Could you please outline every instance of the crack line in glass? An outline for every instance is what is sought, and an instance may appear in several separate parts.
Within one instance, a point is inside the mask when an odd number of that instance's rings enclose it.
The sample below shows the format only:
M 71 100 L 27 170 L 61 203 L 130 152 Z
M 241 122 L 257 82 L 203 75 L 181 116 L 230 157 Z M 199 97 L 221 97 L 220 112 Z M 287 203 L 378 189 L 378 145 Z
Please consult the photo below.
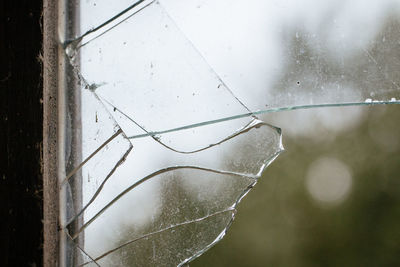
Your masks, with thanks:
M 237 177 L 244 177 L 256 180 L 260 177 L 259 175 L 249 174 L 245 174 L 228 171 L 217 170 L 203 167 L 193 166 L 188 165 L 186 166 L 174 166 L 161 169 L 146 176 L 133 184 L 127 188 L 123 191 L 106 205 L 89 220 L 72 236 L 72 239 L 75 240 L 83 230 L 87 228 L 88 226 L 111 206 L 117 201 L 132 190 L 148 180 L 152 179 L 160 174 L 168 172 L 175 170 L 184 169 L 190 169 L 206 171 L 213 173 L 229 175 Z
M 368 57 L 373 61 L 378 68 L 383 77 L 385 77 L 384 73 L 382 73 L 382 68 L 377 61 L 371 54 L 368 50 L 364 49 L 363 50 Z M 388 80 L 398 89 L 400 89 L 399 85 L 393 81 L 393 80 L 389 78 Z
M 95 32 L 101 29 L 117 19 L 123 15 L 141 4 L 148 0 L 139 0 L 119 13 L 114 16 L 103 23 L 99 25 L 94 28 L 89 30 L 79 37 L 76 38 L 72 40 L 68 40 L 63 43 L 63 47 L 65 48 L 69 46 L 71 46 L 74 48 L 76 48 L 78 44 L 82 39 L 90 34 Z M 106 31 L 108 31 L 121 23 L 125 21 L 138 12 L 134 12 L 136 13 L 132 14 L 117 24 L 112 26 L 111 28 Z M 153 0 L 145 6 L 140 9 L 139 11 L 146 7 L 155 1 L 156 0 Z M 84 45 L 93 40 L 93 39 L 84 44 Z M 94 38 L 94 39 L 98 37 L 98 36 Z
M 359 106 L 370 106 L 379 105 L 396 104 L 400 104 L 400 100 L 393 100 L 389 101 L 382 101 L 362 102 L 358 102 L 335 104 L 323 104 L 307 105 L 287 107 L 276 108 L 256 111 L 249 113 L 245 113 L 213 120 L 202 122 L 165 130 L 150 132 L 144 134 L 140 134 L 126 137 L 129 139 L 143 138 L 145 137 L 161 135 L 167 133 L 176 132 L 180 131 L 219 123 L 227 121 L 250 117 L 254 115 L 258 115 L 278 112 L 285 111 L 306 109 L 326 107 L 336 107 Z
M 72 238 L 68 232 L 67 230 L 66 233 L 66 234 L 69 239 L 73 242 L 74 246 L 75 246 L 84 254 L 91 260 L 90 263 L 93 263 L 100 267 L 100 266 L 97 262 L 97 260 L 92 257 L 83 249 L 78 244 L 72 240 Z
M 67 227 L 77 218 L 88 208 L 91 203 L 95 200 L 102 190 L 104 186 L 108 180 L 114 173 L 118 168 L 120 166 L 124 163 L 128 155 L 131 151 L 133 149 L 132 145 L 125 153 L 103 180 L 98 188 L 95 193 L 84 207 L 73 217 L 68 221 L 65 227 Z
M 86 42 L 79 46 L 77 46 L 77 49 L 79 49 L 84 46 L 96 39 L 107 33 L 109 31 L 116 27 L 127 20 L 141 11 L 155 2 L 155 0 L 152 0 L 152 1 L 148 3 L 134 12 L 134 13 L 130 15 L 126 18 L 114 25 L 100 34 L 95 37 L 94 37 Z M 140 2 L 142 2 L 147 0 L 144 0 Z
M 183 151 L 177 150 L 167 145 L 161 141 L 160 140 L 156 135 L 150 135 L 150 132 L 148 131 L 142 126 L 120 109 L 112 104 L 108 101 L 100 96 L 99 95 L 100 98 L 111 106 L 117 111 L 149 135 L 150 137 L 163 146 L 168 149 L 175 152 L 183 154 L 191 154 L 203 151 L 205 150 L 221 144 L 235 137 L 252 129 L 251 125 L 253 124 L 255 120 L 253 120 L 231 135 L 215 143 L 209 144 L 209 145 L 199 149 L 191 151 Z M 275 126 L 269 125 L 270 126 L 274 128 L 275 128 Z M 263 122 L 261 123 L 267 125 L 265 124 L 267 123 Z
M 81 168 L 102 149 L 109 143 L 119 135 L 124 132 L 120 129 L 118 131 L 109 138 L 100 146 L 93 152 L 83 161 L 68 174 L 64 179 L 60 186 L 61 187 Z M 130 152 L 130 149 L 129 150 Z
M 216 212 L 200 218 L 198 218 L 180 223 L 164 228 L 154 232 L 149 233 L 134 239 L 123 244 L 117 247 L 106 252 L 98 257 L 97 257 L 93 260 L 97 261 L 114 252 L 126 246 L 143 239 L 172 229 L 182 226 L 202 221 L 211 217 L 219 215 L 223 213 L 230 212 L 233 214 L 237 211 L 234 207 L 228 207 L 230 208 L 220 211 Z M 78 266 L 83 266 L 88 264 L 92 262 L 87 262 Z
M 239 99 L 223 80 L 219 74 L 214 70 L 203 55 L 199 50 L 187 36 L 181 29 L 173 18 L 169 14 L 169 13 L 164 7 L 161 3 L 160 1 L 155 2 L 161 7 L 167 16 L 182 35 L 190 45 L 195 51 L 203 60 L 216 76 L 221 83 L 224 87 L 236 100 L 239 104 L 245 108 L 248 112 L 252 113 L 252 111 Z

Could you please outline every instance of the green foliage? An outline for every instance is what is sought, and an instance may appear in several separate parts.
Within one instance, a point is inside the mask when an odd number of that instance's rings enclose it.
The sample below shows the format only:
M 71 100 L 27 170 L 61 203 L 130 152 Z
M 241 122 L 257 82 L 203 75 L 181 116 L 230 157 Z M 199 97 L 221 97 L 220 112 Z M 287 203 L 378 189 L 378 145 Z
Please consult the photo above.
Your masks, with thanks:
M 286 150 L 266 171 L 259 183 L 239 206 L 237 217 L 225 238 L 220 243 L 193 262 L 190 266 L 348 266 L 400 266 L 400 229 L 398 225 L 400 218 L 400 144 L 398 140 L 400 135 L 400 109 L 397 105 L 385 107 L 364 107 L 367 119 L 356 128 L 338 135 L 332 142 L 321 143 L 310 138 L 291 138 L 284 135 L 284 143 Z M 334 157 L 347 164 L 352 171 L 353 185 L 350 194 L 343 203 L 330 207 L 323 207 L 311 198 L 305 186 L 305 177 L 309 164 L 320 156 L 329 156 Z M 377 140 L 375 131 L 382 138 L 387 140 Z

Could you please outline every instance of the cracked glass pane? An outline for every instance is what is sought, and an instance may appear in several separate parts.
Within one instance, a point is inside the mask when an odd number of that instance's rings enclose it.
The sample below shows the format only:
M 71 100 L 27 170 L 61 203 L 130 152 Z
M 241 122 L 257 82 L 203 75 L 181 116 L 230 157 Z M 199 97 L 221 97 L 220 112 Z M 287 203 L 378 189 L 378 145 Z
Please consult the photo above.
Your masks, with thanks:
M 82 159 L 68 171 L 60 186 L 68 208 L 61 224 L 71 251 L 68 255 L 76 265 L 127 266 L 180 265 L 190 262 L 221 239 L 232 222 L 239 202 L 255 184 L 265 169 L 283 150 L 280 129 L 258 119 L 261 114 L 267 122 L 271 112 L 329 106 L 344 106 L 390 104 L 400 104 L 400 58 L 398 25 L 400 21 L 400 5 L 397 0 L 371 1 L 367 7 L 363 1 L 284 1 L 262 0 L 240 1 L 168 0 L 156 1 L 146 0 L 134 1 L 120 0 L 110 6 L 100 1 L 84 1 L 78 5 L 79 30 L 63 43 L 71 73 L 79 82 L 80 119 L 82 123 L 81 144 L 79 154 Z

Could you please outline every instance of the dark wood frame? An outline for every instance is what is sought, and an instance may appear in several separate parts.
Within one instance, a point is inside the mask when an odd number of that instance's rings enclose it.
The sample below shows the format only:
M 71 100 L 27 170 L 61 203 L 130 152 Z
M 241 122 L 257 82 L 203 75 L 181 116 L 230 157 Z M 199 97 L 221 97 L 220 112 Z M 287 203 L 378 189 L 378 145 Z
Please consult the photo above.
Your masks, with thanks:
M 0 5 L 0 51 L 1 55 L 0 74 L 0 112 L 1 116 L 0 135 L 1 144 L 0 181 L 0 266 L 43 266 L 43 252 L 48 248 L 43 248 L 43 230 L 50 231 L 55 228 L 56 222 L 45 221 L 45 229 L 42 224 L 43 207 L 47 212 L 54 207 L 47 207 L 43 205 L 42 156 L 44 152 L 49 157 L 48 151 L 42 151 L 43 137 L 43 101 L 49 102 L 49 98 L 43 99 L 41 54 L 43 37 L 42 30 L 42 1 L 2 1 Z M 50 175 L 46 175 L 45 187 L 49 188 L 48 179 Z M 50 198 L 45 196 L 47 204 Z M 55 99 L 51 99 L 50 102 L 54 103 Z

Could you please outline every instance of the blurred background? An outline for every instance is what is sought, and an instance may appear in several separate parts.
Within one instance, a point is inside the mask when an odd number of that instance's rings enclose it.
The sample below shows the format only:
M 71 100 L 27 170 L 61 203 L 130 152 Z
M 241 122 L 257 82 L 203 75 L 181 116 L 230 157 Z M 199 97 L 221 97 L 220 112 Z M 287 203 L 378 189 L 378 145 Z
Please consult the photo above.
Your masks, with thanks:
M 327 108 L 286 112 L 265 116 L 263 120 L 272 121 L 283 129 L 283 142 L 286 150 L 266 171 L 256 186 L 239 205 L 237 216 L 226 237 L 210 250 L 189 265 L 194 266 L 400 266 L 400 123 L 400 106 L 392 106 L 337 108 Z M 323 119 L 326 113 L 332 114 L 327 122 Z
M 113 103 L 110 113 L 128 136 L 136 134 L 129 132 L 135 124 L 115 112 L 117 106 L 152 131 L 204 121 L 203 114 L 209 114 L 214 119 L 246 112 L 239 103 L 244 103 L 251 111 L 295 106 L 352 103 L 368 104 L 356 107 L 334 107 L 280 112 L 259 116 L 264 121 L 282 128 L 285 150 L 264 173 L 256 186 L 239 205 L 236 219 L 223 240 L 189 265 L 196 266 L 400 266 L 400 229 L 397 225 L 400 217 L 400 124 L 399 105 L 369 106 L 372 101 L 399 101 L 400 81 L 400 4 L 399 0 L 349 1 L 333 0 L 319 1 L 315 0 L 293 1 L 258 0 L 246 1 L 166 0 L 161 2 L 165 9 L 154 5 L 84 47 L 80 58 L 84 77 L 91 76 L 95 84 L 105 84 L 96 89 L 96 93 Z M 104 261 L 106 266 L 170 266 L 175 258 L 187 259 L 215 240 L 227 223 L 204 223 L 200 231 L 194 226 L 167 231 L 136 243 L 130 240 L 197 217 L 191 213 L 207 214 L 229 194 L 220 193 L 229 186 L 204 181 L 201 175 L 188 173 L 187 178 L 204 185 L 204 196 L 214 190 L 219 193 L 201 202 L 179 179 L 186 175 L 169 176 L 166 183 L 148 182 L 123 199 L 85 231 L 85 249 L 96 256 L 122 244 L 128 244 Z M 134 150 L 96 201 L 99 208 L 137 179 L 162 167 L 191 164 L 208 166 L 219 163 L 223 166 L 232 158 L 249 158 L 257 153 L 242 150 L 240 144 L 230 147 L 228 154 L 216 153 L 208 157 L 174 154 L 150 140 L 131 139 Z M 218 136 L 224 136 L 216 123 L 212 129 L 204 127 L 160 136 L 156 139 L 176 148 L 207 145 Z M 99 17 L 96 7 L 109 18 L 112 12 L 93 1 L 82 2 L 82 24 L 90 29 Z M 247 139 L 245 144 L 266 145 L 257 137 Z M 93 123 L 92 109 L 89 105 L 87 120 Z M 96 182 L 92 180 L 84 184 L 84 191 Z M 219 230 L 211 234 L 206 231 L 214 228 Z M 126 61 L 114 60 L 118 56 Z

